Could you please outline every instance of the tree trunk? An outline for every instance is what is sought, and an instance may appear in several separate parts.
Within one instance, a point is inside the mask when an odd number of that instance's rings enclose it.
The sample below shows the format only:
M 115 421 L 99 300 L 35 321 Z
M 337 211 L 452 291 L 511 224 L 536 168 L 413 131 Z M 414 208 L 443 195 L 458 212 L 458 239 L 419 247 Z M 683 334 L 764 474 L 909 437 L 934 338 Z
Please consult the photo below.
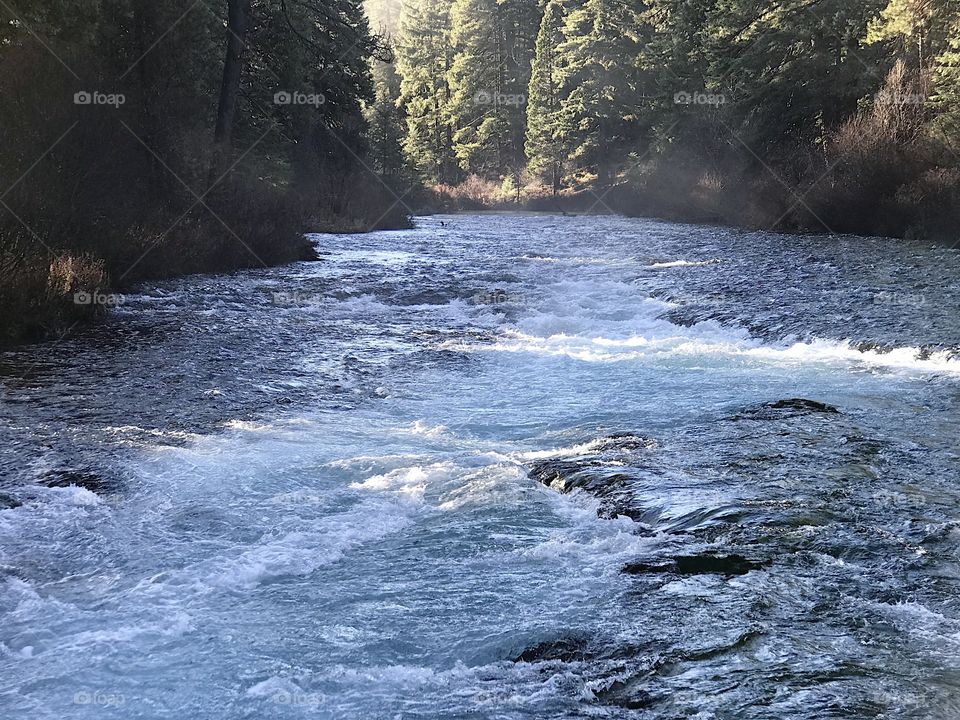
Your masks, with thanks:
M 227 47 L 221 86 L 215 133 L 215 142 L 219 145 L 228 145 L 231 140 L 238 96 L 240 89 L 243 66 L 243 56 L 250 24 L 251 0 L 228 0 L 228 26 Z

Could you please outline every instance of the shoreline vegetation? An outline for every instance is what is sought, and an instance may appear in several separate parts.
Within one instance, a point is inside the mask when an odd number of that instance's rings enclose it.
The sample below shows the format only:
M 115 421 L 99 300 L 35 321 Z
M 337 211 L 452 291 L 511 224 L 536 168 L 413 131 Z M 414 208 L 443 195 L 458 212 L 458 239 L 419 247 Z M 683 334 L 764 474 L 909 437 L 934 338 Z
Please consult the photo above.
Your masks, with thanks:
M 55 336 L 84 319 L 98 316 L 136 283 L 194 273 L 218 273 L 308 259 L 316 254 L 304 233 L 408 228 L 413 214 L 495 209 L 619 214 L 792 233 L 821 233 L 924 239 L 955 245 L 960 239 L 960 8 L 959 0 L 765 0 L 400 0 L 332 0 L 322 3 L 258 0 L 153 3 L 149 0 L 38 1 L 0 12 L 0 289 L 0 346 Z
M 194 273 L 219 273 L 309 259 L 316 254 L 305 232 L 352 232 L 408 226 L 410 218 L 389 185 L 369 170 L 365 108 L 375 97 L 370 62 L 389 59 L 389 50 L 371 30 L 360 0 L 301 3 L 231 0 L 218 3 L 140 0 L 93 0 L 84 3 L 44 0 L 0 6 L 0 257 L 0 346 L 57 337 L 79 322 L 100 316 L 136 283 Z
M 913 238 L 956 244 L 960 237 L 960 6 L 956 0 L 766 0 L 761 3 L 727 0 L 367 0 L 373 16 L 389 31 L 397 62 L 376 65 L 379 135 L 397 138 L 402 154 L 385 142 L 374 147 L 378 163 L 396 174 L 409 167 L 435 192 L 428 209 L 452 210 L 514 207 L 585 212 L 602 211 L 773 231 Z

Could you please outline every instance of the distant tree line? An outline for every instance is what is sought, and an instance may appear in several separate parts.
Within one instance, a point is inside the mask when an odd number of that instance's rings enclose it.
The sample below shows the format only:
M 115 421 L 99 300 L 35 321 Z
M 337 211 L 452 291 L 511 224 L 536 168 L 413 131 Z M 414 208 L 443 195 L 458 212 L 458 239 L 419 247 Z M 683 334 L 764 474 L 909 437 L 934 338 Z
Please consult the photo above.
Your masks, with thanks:
M 571 194 L 596 189 L 604 204 L 676 216 L 761 226 L 890 234 L 948 235 L 958 219 L 943 209 L 960 199 L 960 0 L 441 0 L 369 0 L 370 11 L 392 35 L 395 65 L 379 74 L 377 105 L 393 128 L 380 134 L 394 141 L 379 148 L 378 165 L 397 175 L 410 168 L 429 185 L 452 186 L 481 182 L 501 189 L 500 196 Z

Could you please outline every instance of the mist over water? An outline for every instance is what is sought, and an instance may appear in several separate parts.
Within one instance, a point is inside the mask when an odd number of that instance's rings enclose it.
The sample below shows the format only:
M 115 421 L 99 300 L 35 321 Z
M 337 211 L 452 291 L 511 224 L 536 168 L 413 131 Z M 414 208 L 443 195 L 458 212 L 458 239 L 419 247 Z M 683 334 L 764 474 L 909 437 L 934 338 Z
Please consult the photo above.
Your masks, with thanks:
M 960 437 L 960 252 L 882 240 L 784 236 L 616 218 L 480 215 L 423 218 L 407 232 L 316 237 L 324 261 L 217 277 L 197 277 L 141 288 L 102 326 L 3 355 L 0 420 L 0 716 L 15 718 L 582 718 L 946 718 L 960 715 L 960 614 L 958 589 Z

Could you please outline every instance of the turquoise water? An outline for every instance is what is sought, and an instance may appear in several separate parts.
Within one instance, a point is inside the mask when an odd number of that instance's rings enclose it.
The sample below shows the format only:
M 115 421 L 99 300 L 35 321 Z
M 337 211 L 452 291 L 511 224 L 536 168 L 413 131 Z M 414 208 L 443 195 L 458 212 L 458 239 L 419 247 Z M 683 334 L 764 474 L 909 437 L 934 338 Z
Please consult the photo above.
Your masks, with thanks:
M 316 237 L 324 261 L 221 277 L 198 277 L 140 289 L 102 326 L 4 356 L 0 436 L 0 715 L 13 718 L 603 718 L 953 717 L 960 714 L 958 378 L 960 255 L 955 250 L 844 238 L 797 238 L 613 218 L 481 215 L 421 218 L 415 231 Z M 626 477 L 622 501 L 612 513 L 602 490 L 562 494 L 530 474 L 543 463 Z M 671 572 L 675 559 L 733 554 L 750 560 L 749 572 Z M 840 412 L 784 412 L 769 405 L 793 397 L 829 404 Z M 644 437 L 642 451 L 611 452 L 605 437 Z M 631 563 L 665 570 L 624 573 Z

